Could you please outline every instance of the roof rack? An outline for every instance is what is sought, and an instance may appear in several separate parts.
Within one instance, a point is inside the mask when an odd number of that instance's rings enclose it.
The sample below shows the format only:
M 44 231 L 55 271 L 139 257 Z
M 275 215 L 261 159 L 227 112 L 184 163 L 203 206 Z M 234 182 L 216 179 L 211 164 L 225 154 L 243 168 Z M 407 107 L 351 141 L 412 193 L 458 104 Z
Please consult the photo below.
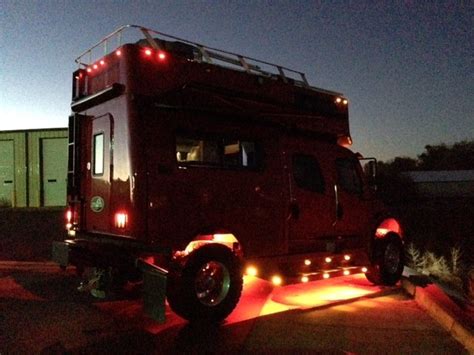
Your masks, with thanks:
M 96 44 L 79 55 L 74 61 L 81 66 L 88 67 L 92 62 L 92 58 L 93 52 L 102 46 L 104 56 L 122 45 L 123 35 L 126 30 L 133 29 L 139 30 L 150 46 L 155 49 L 161 49 L 159 42 L 155 40 L 154 35 L 179 41 L 195 47 L 199 54 L 194 60 L 207 63 L 227 66 L 232 65 L 240 68 L 247 72 L 265 76 L 279 76 L 284 83 L 292 82 L 294 85 L 326 92 L 331 93 L 334 92 L 314 88 L 309 85 L 304 73 L 290 68 L 264 61 L 219 49 L 210 47 L 174 36 L 136 25 L 124 25 L 106 36 Z M 262 65 L 274 71 L 274 73 L 261 69 Z M 116 47 L 111 48 L 110 44 L 115 41 Z M 89 63 L 83 62 L 86 57 Z

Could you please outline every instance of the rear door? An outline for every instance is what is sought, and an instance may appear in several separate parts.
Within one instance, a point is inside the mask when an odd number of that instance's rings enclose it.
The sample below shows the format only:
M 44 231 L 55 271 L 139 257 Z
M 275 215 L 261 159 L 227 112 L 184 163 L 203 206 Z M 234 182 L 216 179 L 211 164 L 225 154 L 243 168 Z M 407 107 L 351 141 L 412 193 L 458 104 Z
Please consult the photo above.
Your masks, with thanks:
M 111 227 L 110 206 L 110 198 L 111 182 L 113 178 L 112 156 L 113 152 L 113 117 L 109 114 L 93 118 L 91 123 L 90 146 L 87 163 L 87 186 L 85 206 L 86 216 L 86 227 L 88 231 L 109 232 Z

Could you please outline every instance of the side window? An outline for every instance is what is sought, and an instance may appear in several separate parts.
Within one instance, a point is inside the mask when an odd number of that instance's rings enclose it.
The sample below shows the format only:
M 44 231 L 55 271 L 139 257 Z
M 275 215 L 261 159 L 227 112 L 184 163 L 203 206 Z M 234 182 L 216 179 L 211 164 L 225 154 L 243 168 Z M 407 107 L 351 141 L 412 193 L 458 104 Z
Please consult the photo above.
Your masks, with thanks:
M 93 138 L 93 175 L 103 175 L 104 171 L 104 134 L 102 133 L 98 133 L 100 134 L 95 134 Z
M 202 139 L 176 136 L 176 156 L 177 162 L 181 164 L 198 165 L 208 165 L 229 168 L 246 168 L 255 169 L 260 165 L 257 157 L 257 145 L 255 142 L 243 141 L 236 139 L 224 139 L 220 138 L 210 139 Z
M 255 168 L 257 167 L 256 150 L 256 144 L 253 142 L 234 140 L 224 140 L 224 166 L 244 167 Z
M 202 140 L 187 138 L 178 137 L 176 141 L 176 154 L 178 162 L 190 162 L 204 164 L 216 165 L 220 163 L 220 159 L 219 146 L 217 141 L 209 140 Z
M 336 159 L 336 165 L 338 184 L 340 186 L 349 193 L 358 194 L 362 194 L 362 183 L 356 166 L 357 162 L 352 159 L 343 158 L 345 159 Z
M 295 154 L 292 158 L 293 172 L 293 176 L 296 183 L 298 187 L 312 191 L 320 193 L 324 193 L 325 188 L 325 184 L 323 176 L 318 161 L 314 157 L 310 155 L 300 154 Z

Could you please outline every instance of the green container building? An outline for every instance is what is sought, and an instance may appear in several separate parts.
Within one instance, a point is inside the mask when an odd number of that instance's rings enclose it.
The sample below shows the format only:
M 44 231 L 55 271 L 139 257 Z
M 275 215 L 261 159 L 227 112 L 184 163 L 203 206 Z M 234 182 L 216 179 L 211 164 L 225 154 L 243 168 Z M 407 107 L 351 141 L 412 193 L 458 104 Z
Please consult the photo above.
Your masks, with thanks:
M 57 129 L 48 129 L 9 131 L 0 131 L 0 207 L 43 207 L 66 206 L 68 134 L 67 128 L 59 128 Z

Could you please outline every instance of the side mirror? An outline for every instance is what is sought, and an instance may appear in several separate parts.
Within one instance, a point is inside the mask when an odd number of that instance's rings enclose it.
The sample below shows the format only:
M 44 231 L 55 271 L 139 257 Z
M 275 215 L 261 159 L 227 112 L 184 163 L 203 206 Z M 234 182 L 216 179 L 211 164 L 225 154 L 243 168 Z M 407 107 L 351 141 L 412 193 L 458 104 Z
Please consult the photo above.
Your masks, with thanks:
M 362 168 L 366 177 L 366 180 L 368 184 L 372 189 L 376 190 L 376 186 L 377 166 L 377 160 L 374 158 L 361 158 L 359 160 L 362 166 Z

